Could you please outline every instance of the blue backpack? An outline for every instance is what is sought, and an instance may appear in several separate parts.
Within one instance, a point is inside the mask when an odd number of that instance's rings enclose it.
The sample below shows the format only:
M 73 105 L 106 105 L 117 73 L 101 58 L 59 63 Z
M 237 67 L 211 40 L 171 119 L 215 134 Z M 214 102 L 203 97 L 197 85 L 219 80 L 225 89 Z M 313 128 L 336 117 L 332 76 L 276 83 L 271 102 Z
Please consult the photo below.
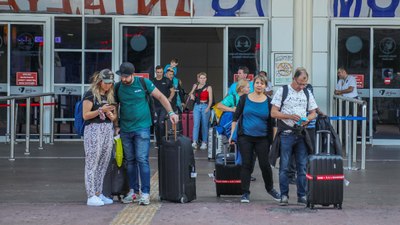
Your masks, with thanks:
M 74 120 L 74 125 L 75 133 L 80 137 L 84 135 L 84 131 L 86 123 L 84 119 L 83 118 L 83 100 L 80 100 L 82 101 L 78 101 L 75 105 Z

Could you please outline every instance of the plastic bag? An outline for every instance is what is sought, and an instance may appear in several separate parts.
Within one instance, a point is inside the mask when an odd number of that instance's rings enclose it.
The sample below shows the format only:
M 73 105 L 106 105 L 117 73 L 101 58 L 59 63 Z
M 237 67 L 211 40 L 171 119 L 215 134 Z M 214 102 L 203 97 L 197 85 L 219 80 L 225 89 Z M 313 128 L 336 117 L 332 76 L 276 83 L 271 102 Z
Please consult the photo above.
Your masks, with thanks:
M 114 137 L 115 147 L 115 159 L 117 163 L 117 166 L 120 167 L 122 166 L 123 158 L 123 150 L 122 141 L 120 137 L 120 135 L 118 135 Z

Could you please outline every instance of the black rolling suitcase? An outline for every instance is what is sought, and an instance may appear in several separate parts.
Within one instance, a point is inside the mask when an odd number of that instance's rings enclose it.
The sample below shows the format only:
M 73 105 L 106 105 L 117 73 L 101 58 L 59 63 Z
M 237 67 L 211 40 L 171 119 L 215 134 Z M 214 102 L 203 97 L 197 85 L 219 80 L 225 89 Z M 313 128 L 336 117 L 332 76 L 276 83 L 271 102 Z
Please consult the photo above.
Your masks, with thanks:
M 240 176 L 241 170 L 241 166 L 235 164 L 236 154 L 237 150 L 236 149 L 236 145 L 229 145 L 229 147 L 223 146 L 223 152 L 216 155 L 215 163 L 214 180 L 216 187 L 216 193 L 218 198 L 222 195 L 242 195 L 241 182 Z
M 330 145 L 326 144 L 327 148 L 327 152 L 325 153 L 320 152 L 320 137 L 322 133 L 327 135 L 323 142 L 324 143 L 330 143 L 330 131 L 322 130 L 317 132 L 316 141 L 316 155 L 309 155 L 306 178 L 307 176 L 307 187 L 308 191 L 307 196 L 307 207 L 314 208 L 314 205 L 318 205 L 327 206 L 332 205 L 336 208 L 341 209 L 343 200 L 343 186 L 344 178 L 342 157 L 339 155 L 330 155 Z
M 103 194 L 107 197 L 113 199 L 113 196 L 117 196 L 119 201 L 121 201 L 124 196 L 129 192 L 129 183 L 128 178 L 126 172 L 126 168 L 125 161 L 121 167 L 118 167 L 116 161 L 114 157 L 112 157 L 108 166 L 103 182 Z
M 166 129 L 166 137 L 162 139 L 162 144 L 158 151 L 159 179 L 159 194 L 160 200 L 165 200 L 184 203 L 189 202 L 196 199 L 196 178 L 194 154 L 191 144 L 191 140 L 187 137 L 176 133 L 176 129 L 174 125 L 174 133 L 172 137 L 169 137 L 167 126 Z

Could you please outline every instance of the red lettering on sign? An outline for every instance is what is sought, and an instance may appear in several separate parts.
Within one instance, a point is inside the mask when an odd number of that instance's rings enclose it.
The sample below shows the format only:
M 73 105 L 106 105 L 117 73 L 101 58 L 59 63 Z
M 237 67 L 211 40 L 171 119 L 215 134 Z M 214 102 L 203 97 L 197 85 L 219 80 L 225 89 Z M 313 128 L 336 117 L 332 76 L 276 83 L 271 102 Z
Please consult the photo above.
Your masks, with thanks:
M 2 1 L 0 1 L 0 5 L 7 5 L 13 8 L 14 12 L 19 12 L 20 10 L 20 9 L 15 0 L 8 0 L 4 2 Z
M 178 4 L 176 9 L 175 16 L 190 16 L 190 12 L 188 12 L 184 11 L 185 5 L 185 0 L 179 0 Z M 187 0 L 189 7 L 190 5 L 190 0 Z
M 103 0 L 99 0 L 99 4 L 98 5 L 94 5 L 94 0 L 85 0 L 85 9 L 94 10 L 98 10 L 98 9 L 100 10 L 100 14 L 104 15 L 105 14 L 105 10 Z
M 70 0 L 62 0 L 62 8 L 47 8 L 47 11 L 50 12 L 59 13 L 72 14 L 71 3 L 70 5 Z
M 138 14 L 141 15 L 148 15 L 151 11 L 152 9 L 160 0 L 151 0 L 146 6 L 145 0 L 138 0 Z M 167 16 L 166 1 L 167 0 L 161 0 L 161 13 L 162 16 Z
M 116 6 L 116 13 L 119 14 L 123 15 L 124 13 L 124 11 L 123 0 L 115 0 Z
M 37 4 L 39 0 L 29 0 L 30 10 L 32 12 L 36 12 L 37 10 Z

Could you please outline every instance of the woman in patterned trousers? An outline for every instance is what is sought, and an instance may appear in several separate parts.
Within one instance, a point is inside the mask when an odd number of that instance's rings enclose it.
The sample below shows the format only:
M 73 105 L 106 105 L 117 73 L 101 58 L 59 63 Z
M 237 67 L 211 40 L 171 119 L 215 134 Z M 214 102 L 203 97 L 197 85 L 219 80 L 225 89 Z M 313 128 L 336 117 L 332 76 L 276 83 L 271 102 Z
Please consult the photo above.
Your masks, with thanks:
M 113 85 L 114 81 L 114 73 L 108 69 L 105 69 L 94 74 L 92 78 L 92 83 L 90 88 L 85 94 L 83 98 L 83 117 L 86 123 L 84 134 L 85 164 L 85 185 L 88 198 L 87 201 L 87 205 L 92 206 L 101 206 L 107 204 L 112 204 L 113 200 L 104 196 L 102 193 L 103 180 L 110 160 L 113 144 L 113 122 L 117 117 L 114 102 L 115 102 L 114 97 Z

